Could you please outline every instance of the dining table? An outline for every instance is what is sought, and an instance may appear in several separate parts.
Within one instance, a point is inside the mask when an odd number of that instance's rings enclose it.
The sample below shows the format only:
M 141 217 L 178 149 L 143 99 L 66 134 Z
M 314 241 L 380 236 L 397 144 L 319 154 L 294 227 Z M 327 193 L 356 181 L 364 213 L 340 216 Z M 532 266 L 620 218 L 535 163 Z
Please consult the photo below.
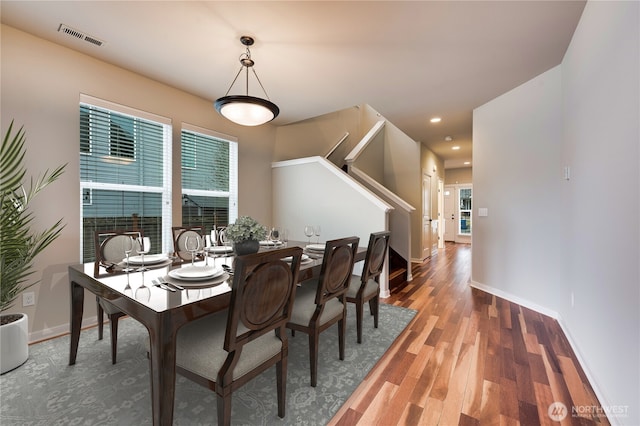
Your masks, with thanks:
M 191 268 L 191 262 L 168 256 L 147 257 L 159 261 L 154 263 L 150 262 L 138 271 L 118 273 L 118 265 L 100 265 L 98 274 L 94 262 L 70 265 L 68 269 L 69 273 L 71 306 L 70 330 L 71 329 L 69 366 L 77 362 L 78 348 L 83 316 L 85 289 L 108 301 L 130 317 L 138 321 L 147 328 L 149 335 L 149 354 L 151 387 L 152 419 L 154 425 L 172 425 L 173 418 L 176 372 L 176 339 L 179 329 L 187 323 L 228 308 L 230 303 L 232 278 L 229 274 L 235 256 L 228 252 L 217 253 L 211 250 L 212 255 L 193 264 L 218 269 L 225 265 L 224 273 L 212 280 L 196 281 L 170 280 L 177 273 L 176 268 Z M 305 260 L 301 262 L 298 283 L 320 276 L 323 252 L 307 250 L 308 242 L 290 241 L 285 244 L 266 242 L 259 250 L 271 250 L 283 247 L 297 246 L 304 248 Z M 184 289 L 174 291 L 156 286 L 158 279 L 163 279 L 178 283 Z M 358 247 L 355 262 L 364 260 L 367 247 Z

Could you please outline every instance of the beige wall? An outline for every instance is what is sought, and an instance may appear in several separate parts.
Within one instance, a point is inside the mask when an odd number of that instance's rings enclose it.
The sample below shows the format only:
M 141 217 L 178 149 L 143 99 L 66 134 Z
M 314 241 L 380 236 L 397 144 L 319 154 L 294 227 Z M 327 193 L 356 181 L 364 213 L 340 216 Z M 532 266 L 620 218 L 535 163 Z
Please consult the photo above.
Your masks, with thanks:
M 421 152 L 421 168 L 423 172 L 431 176 L 431 181 L 432 185 L 431 189 L 432 199 L 432 206 L 431 217 L 436 219 L 438 211 L 437 201 L 438 181 L 445 179 L 445 173 L 449 171 L 444 171 L 444 162 L 431 150 L 423 146 Z M 417 207 L 421 207 L 421 204 L 416 206 Z
M 372 178 L 380 184 L 384 184 L 385 178 L 384 167 L 383 167 L 385 155 L 385 133 L 383 128 L 370 142 L 358 157 L 354 165 L 361 170 L 366 173 Z
M 421 145 L 410 138 L 390 122 L 388 120 L 383 130 L 386 138 L 384 157 L 384 180 L 382 184 L 409 204 L 415 207 L 416 211 L 410 214 L 411 228 L 411 258 L 419 258 L 422 250 L 421 245 L 421 221 L 419 209 L 421 201 Z M 382 118 L 377 114 L 370 117 L 368 121 L 372 123 Z
M 36 261 L 34 278 L 41 279 L 41 283 L 31 289 L 36 293 L 36 306 L 23 308 L 19 299 L 12 310 L 28 313 L 32 337 L 45 337 L 53 333 L 66 332 L 69 319 L 69 286 L 66 272 L 68 264 L 79 262 L 80 257 L 79 130 L 79 95 L 82 93 L 170 118 L 173 122 L 174 223 L 180 224 L 180 151 L 179 137 L 181 121 L 237 137 L 239 145 L 239 214 L 249 214 L 266 223 L 271 222 L 271 164 L 275 138 L 275 128 L 270 125 L 248 128 L 235 125 L 221 118 L 215 111 L 210 100 L 202 99 L 152 80 L 2 25 L 1 50 L 1 126 L 3 135 L 12 119 L 26 130 L 26 165 L 29 172 L 35 175 L 60 164 L 68 163 L 67 168 L 62 178 L 40 195 L 34 202 L 36 212 L 34 228 L 41 229 L 62 218 L 67 225 L 62 234 Z M 85 317 L 95 316 L 95 307 L 91 297 L 86 299 Z
M 359 129 L 359 107 L 354 107 L 330 113 L 277 128 L 274 155 L 274 161 L 280 161 L 313 156 L 325 156 L 343 137 L 346 132 L 350 134 L 337 150 L 335 158 L 344 158 L 360 140 Z
M 411 215 L 411 231 L 412 237 L 411 258 L 416 259 L 421 258 L 421 222 L 422 170 L 431 170 L 435 167 L 437 171 L 432 173 L 432 194 L 437 194 L 438 177 L 443 178 L 443 162 L 430 150 L 410 138 L 387 120 L 385 126 L 363 153 L 356 161 L 356 166 L 416 209 Z M 364 104 L 359 106 L 320 116 L 278 128 L 274 158 L 278 160 L 283 160 L 317 155 L 324 156 L 347 131 L 350 135 L 342 148 L 342 159 L 378 121 L 386 119 L 369 105 Z M 435 197 L 432 204 L 434 217 L 438 212 Z M 337 154 L 330 159 L 340 158 Z
M 464 184 L 468 184 L 472 183 L 472 170 L 471 166 L 466 168 L 460 168 L 446 169 L 445 173 L 445 177 L 444 181 L 445 185 Z

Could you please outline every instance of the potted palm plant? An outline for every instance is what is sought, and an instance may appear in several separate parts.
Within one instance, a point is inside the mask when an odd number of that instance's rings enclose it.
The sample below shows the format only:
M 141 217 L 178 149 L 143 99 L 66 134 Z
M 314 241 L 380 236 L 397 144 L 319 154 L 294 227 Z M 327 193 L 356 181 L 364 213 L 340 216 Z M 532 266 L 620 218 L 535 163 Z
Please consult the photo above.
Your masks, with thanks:
M 242 216 L 237 219 L 235 223 L 228 226 L 226 230 L 226 237 L 234 243 L 234 249 L 237 255 L 248 254 L 258 252 L 259 248 L 259 241 L 267 237 L 267 228 L 256 221 L 256 220 L 248 216 Z
M 50 227 L 39 232 L 32 229 L 34 213 L 29 207 L 30 202 L 42 190 L 61 176 L 67 164 L 60 166 L 51 171 L 47 171 L 35 181 L 31 178 L 27 187 L 23 183 L 26 173 L 24 164 L 25 148 L 25 134 L 22 126 L 14 135 L 12 121 L 3 139 L 0 151 L 0 325 L 0 375 L 21 365 L 28 359 L 28 316 L 22 313 L 6 314 L 6 310 L 12 307 L 16 299 L 21 292 L 39 282 L 39 280 L 31 280 L 31 275 L 35 272 L 32 267 L 34 258 L 59 236 L 64 226 L 60 220 Z

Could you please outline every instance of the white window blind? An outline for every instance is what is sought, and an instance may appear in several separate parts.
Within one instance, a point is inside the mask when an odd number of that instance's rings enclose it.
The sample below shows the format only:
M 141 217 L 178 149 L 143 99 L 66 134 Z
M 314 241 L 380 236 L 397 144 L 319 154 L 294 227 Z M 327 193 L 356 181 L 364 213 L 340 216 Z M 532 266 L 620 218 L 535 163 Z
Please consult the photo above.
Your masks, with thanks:
M 95 230 L 124 229 L 142 229 L 152 242 L 151 253 L 165 253 L 170 251 L 172 245 L 171 238 L 171 121 L 166 118 L 83 95 L 80 100 L 80 186 L 82 197 L 81 213 L 82 263 L 95 260 L 94 236 Z
M 203 226 L 208 230 L 235 222 L 237 215 L 237 179 L 238 147 L 236 138 L 192 125 L 183 122 L 181 131 L 182 209 L 182 225 Z

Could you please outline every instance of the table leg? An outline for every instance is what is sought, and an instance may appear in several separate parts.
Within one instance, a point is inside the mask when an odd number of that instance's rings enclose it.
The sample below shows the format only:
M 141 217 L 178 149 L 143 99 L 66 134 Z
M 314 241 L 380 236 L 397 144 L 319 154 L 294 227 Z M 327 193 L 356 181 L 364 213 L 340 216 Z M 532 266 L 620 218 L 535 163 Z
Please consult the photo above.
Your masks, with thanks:
M 176 355 L 176 331 L 168 324 L 158 321 L 154 331 L 149 330 L 150 342 L 150 362 L 151 390 L 153 421 L 153 425 L 172 425 L 175 389 L 176 369 L 175 365 Z
M 84 297 L 84 288 L 71 280 L 70 284 L 71 302 L 70 316 L 71 314 L 70 323 L 71 332 L 70 341 L 70 350 L 69 365 L 75 365 L 79 341 L 80 333 L 83 315 Z

